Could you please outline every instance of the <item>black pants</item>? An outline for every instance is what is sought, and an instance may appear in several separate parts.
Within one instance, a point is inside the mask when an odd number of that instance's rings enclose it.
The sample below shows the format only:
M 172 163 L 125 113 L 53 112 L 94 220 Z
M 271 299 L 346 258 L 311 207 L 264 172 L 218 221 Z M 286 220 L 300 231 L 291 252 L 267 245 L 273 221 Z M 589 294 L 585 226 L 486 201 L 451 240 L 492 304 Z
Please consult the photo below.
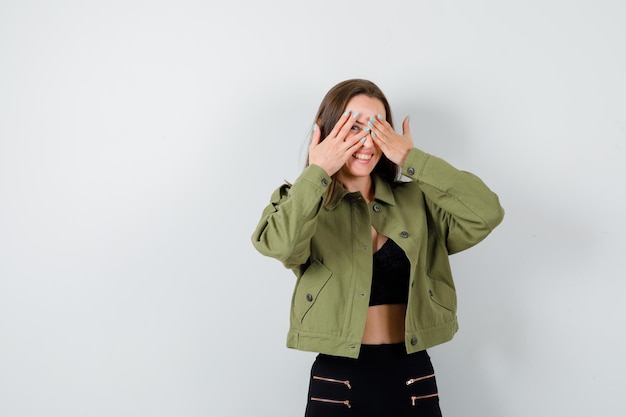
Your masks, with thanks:
M 408 355 L 403 344 L 390 345 L 363 345 L 358 359 L 339 357 L 319 354 L 312 366 L 307 405 L 305 417 L 408 417 L 412 416 L 441 417 L 436 381 L 430 358 L 425 350 Z

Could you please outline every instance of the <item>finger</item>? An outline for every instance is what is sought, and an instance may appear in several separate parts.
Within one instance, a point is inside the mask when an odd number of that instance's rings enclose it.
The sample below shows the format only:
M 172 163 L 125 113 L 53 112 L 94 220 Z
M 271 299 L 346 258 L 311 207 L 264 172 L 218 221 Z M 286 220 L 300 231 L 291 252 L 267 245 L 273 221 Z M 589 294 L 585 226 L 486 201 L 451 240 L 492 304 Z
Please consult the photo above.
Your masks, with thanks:
M 402 126 L 402 131 L 403 135 L 406 135 L 411 136 L 410 125 L 410 119 L 408 115 L 407 115 L 403 121 Z
M 374 127 L 378 132 L 382 133 L 386 133 L 393 132 L 393 129 L 389 123 L 383 116 L 379 114 L 375 117 L 370 117 L 369 122 L 370 123 L 368 123 L 370 127 Z
M 382 152 L 386 155 L 391 152 L 394 145 L 392 138 L 383 132 L 375 133 L 377 132 L 372 131 L 370 135 L 374 144 L 380 148 Z
M 320 137 L 321 133 L 319 127 L 317 123 L 314 123 L 312 130 L 311 142 L 311 146 L 315 146 L 319 144 L 320 142 Z
M 388 133 L 385 125 L 378 119 L 371 117 L 367 125 L 370 127 L 371 136 L 376 143 L 380 143 L 381 141 L 385 141 Z
M 371 137 L 374 144 L 381 149 L 381 150 L 385 155 L 389 150 L 388 143 L 380 138 L 383 136 L 375 134 L 375 132 L 372 132 Z
M 350 110 L 346 110 L 339 119 L 328 136 L 329 137 L 337 137 L 342 128 L 344 128 L 351 115 L 351 111 Z
M 389 125 L 389 124 L 385 118 L 380 114 L 376 115 L 378 116 L 371 116 L 369 119 L 369 123 L 374 124 L 378 124 L 383 126 L 385 125 Z
M 351 155 L 358 149 L 359 149 L 368 138 L 369 134 L 367 134 L 363 136 L 359 135 L 355 135 L 347 142 L 346 142 L 348 146 L 347 146 L 346 150 L 349 155 Z
M 359 115 L 359 112 L 355 112 L 351 114 L 351 116 L 344 123 L 339 132 L 336 137 L 344 142 L 346 138 L 349 134 L 351 130 Z
M 371 116 L 368 121 L 368 126 L 372 132 L 379 132 L 372 135 L 375 136 L 381 133 L 383 127 L 380 119 L 377 118 L 373 116 Z M 382 117 L 379 114 L 378 117 Z

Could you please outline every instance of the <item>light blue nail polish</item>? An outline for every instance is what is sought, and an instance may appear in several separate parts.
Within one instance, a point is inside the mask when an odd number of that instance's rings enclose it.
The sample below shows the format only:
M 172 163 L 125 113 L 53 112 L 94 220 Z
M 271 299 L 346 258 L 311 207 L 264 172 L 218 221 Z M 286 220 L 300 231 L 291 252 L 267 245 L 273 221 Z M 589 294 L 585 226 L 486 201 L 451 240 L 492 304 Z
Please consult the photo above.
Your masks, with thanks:
M 366 133 L 370 131 L 370 130 L 369 126 L 368 128 L 365 128 L 364 131 Z
M 353 114 L 353 118 L 357 119 L 356 118 L 358 117 L 359 113 L 358 111 Z
M 365 142 L 367 138 L 365 137 L 364 137 L 359 141 L 362 143 L 364 143 Z
M 378 115 L 377 116 L 379 120 L 383 120 L 382 114 L 381 116 L 380 114 Z
M 371 121 L 368 121 L 368 126 L 370 127 L 374 126 L 373 125 Z
M 371 133 L 372 137 L 375 137 L 376 136 L 375 132 L 372 131 Z
M 371 122 L 375 122 L 377 120 L 372 116 L 371 115 L 370 120 Z
M 346 110 L 344 113 L 344 116 L 346 116 L 350 114 L 350 110 Z
M 313 126 L 313 131 L 316 131 L 318 128 L 318 126 L 316 122 Z

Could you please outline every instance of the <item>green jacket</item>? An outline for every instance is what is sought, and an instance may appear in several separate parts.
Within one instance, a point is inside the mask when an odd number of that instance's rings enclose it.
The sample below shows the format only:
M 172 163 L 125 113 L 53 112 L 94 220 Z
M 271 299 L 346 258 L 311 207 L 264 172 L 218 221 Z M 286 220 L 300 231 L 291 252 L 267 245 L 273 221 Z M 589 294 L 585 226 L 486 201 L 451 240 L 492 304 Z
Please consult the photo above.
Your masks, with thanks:
M 497 196 L 475 175 L 456 169 L 443 160 L 414 148 L 409 153 L 401 173 L 411 181 L 389 184 L 374 175 L 375 197 L 369 205 L 360 193 L 350 193 L 338 184 L 329 201 L 323 205 L 326 191 L 331 179 L 322 168 L 310 164 L 292 185 L 283 185 L 274 192 L 252 237 L 253 244 L 260 253 L 277 259 L 294 272 L 297 278 L 292 300 L 287 347 L 353 358 L 358 357 L 368 308 L 372 274 L 372 246 L 371 225 L 380 233 L 394 240 L 405 252 L 411 264 L 409 296 L 405 321 L 405 346 L 410 354 L 450 340 L 458 329 L 456 314 L 456 294 L 448 256 L 473 246 L 486 237 L 502 220 L 504 213 Z

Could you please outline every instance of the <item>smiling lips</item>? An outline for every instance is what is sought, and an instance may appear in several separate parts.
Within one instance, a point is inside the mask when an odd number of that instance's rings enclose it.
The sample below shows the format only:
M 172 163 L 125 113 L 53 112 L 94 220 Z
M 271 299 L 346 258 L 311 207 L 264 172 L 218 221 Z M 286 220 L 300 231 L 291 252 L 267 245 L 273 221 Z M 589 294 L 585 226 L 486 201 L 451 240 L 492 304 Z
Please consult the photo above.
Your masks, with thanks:
M 356 159 L 366 161 L 371 159 L 373 155 L 369 154 L 362 154 L 356 153 L 352 156 L 356 158 Z

